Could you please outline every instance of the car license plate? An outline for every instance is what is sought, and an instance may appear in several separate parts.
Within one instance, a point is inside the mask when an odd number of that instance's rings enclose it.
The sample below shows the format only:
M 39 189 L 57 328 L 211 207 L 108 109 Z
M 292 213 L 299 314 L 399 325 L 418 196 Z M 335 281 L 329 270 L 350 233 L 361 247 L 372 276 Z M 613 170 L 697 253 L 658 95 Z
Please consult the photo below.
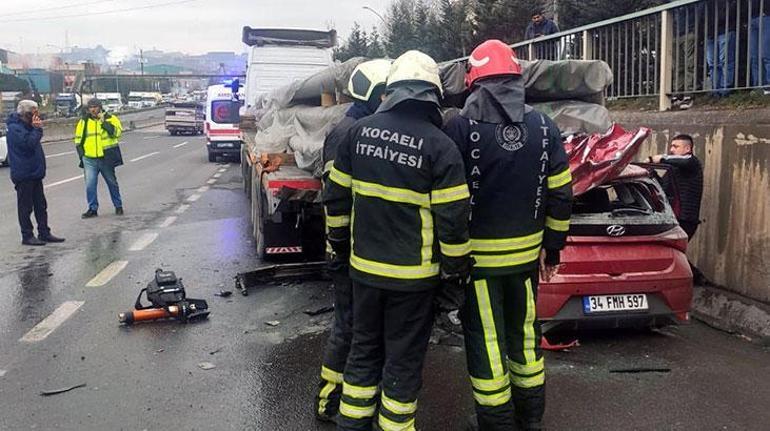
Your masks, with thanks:
M 223 143 L 218 145 L 220 146 L 218 147 L 223 148 L 233 148 L 233 144 L 231 143 Z
M 590 314 L 608 312 L 648 310 L 647 294 L 624 294 L 622 295 L 613 295 L 587 296 L 583 297 L 583 308 L 585 314 Z

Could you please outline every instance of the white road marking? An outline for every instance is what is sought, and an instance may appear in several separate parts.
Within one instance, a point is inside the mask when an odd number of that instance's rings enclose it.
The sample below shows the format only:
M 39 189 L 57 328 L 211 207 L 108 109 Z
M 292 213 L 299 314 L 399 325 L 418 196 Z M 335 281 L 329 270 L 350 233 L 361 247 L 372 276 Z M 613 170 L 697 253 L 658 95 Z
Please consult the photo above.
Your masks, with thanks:
M 227 171 L 227 170 L 226 166 L 225 168 L 221 168 L 217 171 L 223 173 Z
M 187 198 L 187 201 L 190 202 L 194 202 L 198 200 L 201 196 L 200 194 L 196 193 Z
M 7 370 L 0 369 L 0 377 L 3 377 L 7 372 Z
M 139 238 L 135 241 L 129 249 L 129 251 L 140 251 L 144 249 L 152 243 L 157 238 L 159 234 L 154 232 L 150 232 L 144 234 Z
M 56 310 L 25 334 L 19 341 L 29 343 L 42 341 L 62 324 L 78 310 L 84 303 L 84 301 L 67 301 L 60 305 Z
M 46 184 L 43 188 L 48 188 L 63 184 L 84 178 L 84 175 L 81 174 L 81 175 L 52 183 Z
M 181 214 L 185 212 L 185 211 L 191 206 L 187 204 L 183 204 L 179 206 L 175 212 L 177 214 Z
M 153 156 L 158 154 L 161 152 L 154 152 L 147 154 L 130 160 L 130 162 L 134 162 Z
M 168 227 L 176 221 L 177 217 L 175 216 L 168 216 L 159 226 L 159 228 L 164 228 Z
M 211 185 L 216 183 L 218 181 L 215 179 L 209 179 L 206 183 Z
M 203 185 L 205 186 L 202 186 L 198 189 L 197 190 L 198 193 L 204 193 L 206 192 L 211 188 L 207 185 Z
M 188 141 L 185 141 L 181 143 L 173 146 L 173 148 L 178 148 L 188 144 Z
M 118 260 L 111 263 L 106 267 L 86 284 L 86 287 L 98 287 L 102 286 L 106 284 L 126 267 L 129 261 L 122 260 Z
M 221 177 L 221 173 L 216 173 L 211 177 L 213 178 L 217 178 Z
M 166 135 L 160 135 L 158 136 L 151 136 L 142 138 L 143 140 L 156 139 L 166 137 Z
M 75 151 L 70 151 L 66 152 L 58 153 L 54 154 L 46 155 L 45 158 L 50 158 L 62 156 L 71 154 L 75 154 Z

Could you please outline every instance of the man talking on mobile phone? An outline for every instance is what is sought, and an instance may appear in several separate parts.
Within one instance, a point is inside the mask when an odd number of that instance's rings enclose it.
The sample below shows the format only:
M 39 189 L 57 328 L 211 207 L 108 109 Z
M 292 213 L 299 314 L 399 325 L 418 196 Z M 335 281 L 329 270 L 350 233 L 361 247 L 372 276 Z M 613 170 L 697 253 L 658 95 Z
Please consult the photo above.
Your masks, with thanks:
M 77 124 L 75 130 L 74 142 L 84 170 L 88 208 L 86 212 L 81 215 L 82 219 L 98 216 L 98 205 L 97 188 L 98 176 L 101 174 L 107 184 L 116 215 L 123 215 L 123 205 L 115 172 L 115 168 L 123 164 L 122 156 L 118 144 L 118 140 L 122 132 L 122 126 L 118 118 L 114 115 L 103 112 L 101 100 L 93 98 L 87 104 L 87 110 Z
M 11 172 L 11 179 L 14 184 L 17 194 L 17 209 L 22 238 L 22 245 L 41 246 L 49 242 L 53 243 L 64 242 L 63 238 L 56 237 L 52 234 L 48 225 L 47 206 L 42 181 L 46 173 L 46 163 L 41 141 L 43 135 L 42 122 L 38 114 L 38 106 L 36 102 L 29 100 L 22 100 L 18 105 L 16 112 L 11 114 L 7 119 L 8 131 L 7 139 L 8 149 L 8 160 Z M 33 210 L 37 224 L 38 237 L 34 236 L 33 224 L 30 219 Z

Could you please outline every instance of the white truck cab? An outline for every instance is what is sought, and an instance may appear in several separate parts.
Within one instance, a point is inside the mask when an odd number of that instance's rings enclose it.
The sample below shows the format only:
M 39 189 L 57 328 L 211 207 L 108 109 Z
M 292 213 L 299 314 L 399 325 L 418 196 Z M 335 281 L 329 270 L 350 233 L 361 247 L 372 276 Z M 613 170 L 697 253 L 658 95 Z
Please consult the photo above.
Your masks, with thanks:
M 119 112 L 123 110 L 123 105 L 122 98 L 120 93 L 96 93 L 95 97 L 101 101 L 103 106 L 104 110 L 110 112 L 115 113 Z

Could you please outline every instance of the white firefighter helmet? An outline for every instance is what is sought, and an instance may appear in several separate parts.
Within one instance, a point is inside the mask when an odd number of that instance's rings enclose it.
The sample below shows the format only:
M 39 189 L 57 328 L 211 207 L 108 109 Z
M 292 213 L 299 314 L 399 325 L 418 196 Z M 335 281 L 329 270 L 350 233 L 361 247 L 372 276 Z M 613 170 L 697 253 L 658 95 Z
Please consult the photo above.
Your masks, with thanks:
M 444 94 L 437 63 L 431 57 L 417 50 L 410 50 L 398 57 L 393 63 L 391 67 L 387 82 L 388 86 L 401 82 L 418 81 L 428 83 L 436 87 L 440 94 Z
M 391 67 L 391 61 L 384 59 L 376 59 L 361 63 L 356 67 L 351 75 L 348 85 L 348 90 L 351 96 L 361 101 L 368 101 L 376 87 L 385 84 Z

